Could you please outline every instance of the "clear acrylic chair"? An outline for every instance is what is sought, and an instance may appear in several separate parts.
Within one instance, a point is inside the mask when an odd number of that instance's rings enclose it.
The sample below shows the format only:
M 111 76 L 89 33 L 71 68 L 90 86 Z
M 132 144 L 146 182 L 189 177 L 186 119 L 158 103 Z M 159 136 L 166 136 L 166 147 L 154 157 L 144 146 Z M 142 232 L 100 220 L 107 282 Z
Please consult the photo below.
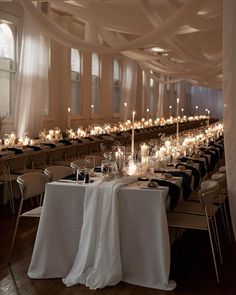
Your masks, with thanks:
M 9 259 L 8 261 L 10 264 L 10 261 L 15 240 L 20 218 L 23 217 L 35 217 L 39 218 L 41 213 L 43 197 L 44 192 L 46 183 L 48 183 L 49 179 L 50 178 L 46 175 L 42 173 L 36 172 L 31 172 L 33 173 L 29 173 L 18 176 L 17 181 L 17 182 L 19 186 L 21 195 L 21 199 L 17 217 L 17 219 L 10 247 L 9 255 Z M 31 199 L 36 196 L 40 196 L 40 202 L 39 206 L 31 210 L 22 213 L 23 204 L 25 200 L 30 199 Z
M 74 172 L 72 168 L 68 166 L 64 166 L 54 165 L 56 166 L 51 166 L 46 168 L 44 171 L 45 174 L 48 175 L 50 182 L 53 181 L 55 181 L 63 178 L 64 177 L 68 176 L 72 174 L 74 174 Z
M 10 205 L 10 207 L 13 214 L 15 214 L 15 207 L 13 195 L 11 192 L 11 179 L 9 173 L 8 166 L 7 168 L 6 160 L 2 158 L 1 160 L 0 158 L 0 182 L 2 183 L 3 187 L 3 191 L 4 197 L 5 195 L 8 201 L 9 199 Z
M 231 217 L 229 209 L 227 205 L 228 199 L 227 190 L 226 175 L 225 173 L 221 173 L 217 172 L 212 175 L 212 180 L 217 181 L 220 190 L 220 194 L 215 198 L 214 203 L 220 206 L 222 217 L 223 225 L 226 233 L 227 233 L 230 242 L 232 240 L 231 237 L 231 233 L 229 224 L 231 219 Z
M 208 231 L 212 254 L 215 271 L 216 275 L 217 283 L 220 283 L 217 264 L 216 253 L 215 249 L 218 251 L 220 260 L 221 260 L 221 250 L 219 245 L 219 241 L 215 233 L 215 222 L 213 218 L 212 218 L 214 210 L 213 208 L 214 204 L 215 190 L 201 189 L 199 192 L 199 198 L 201 199 L 201 203 L 205 214 L 204 215 L 173 212 L 168 214 L 168 227 L 187 229 Z

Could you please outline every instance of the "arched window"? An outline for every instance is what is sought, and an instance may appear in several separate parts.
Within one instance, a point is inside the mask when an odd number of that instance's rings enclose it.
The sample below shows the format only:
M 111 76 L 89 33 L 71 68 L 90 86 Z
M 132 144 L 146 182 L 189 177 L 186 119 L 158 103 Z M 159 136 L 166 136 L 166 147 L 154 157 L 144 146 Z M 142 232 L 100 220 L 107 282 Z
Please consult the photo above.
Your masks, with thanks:
M 14 25 L 9 25 L 5 23 L 1 23 L 0 19 L 0 84 L 1 92 L 0 107 L 0 111 L 9 115 L 11 115 L 14 113 L 14 109 L 15 101 L 14 103 L 15 91 L 15 78 L 16 74 L 15 61 L 15 41 L 16 39 L 13 33 L 14 31 Z
M 3 23 L 4 24 L 0 24 L 0 57 L 7 58 L 14 60 L 14 38 L 11 30 L 9 26 L 8 25 Z
M 113 113 L 115 114 L 120 113 L 120 109 L 121 89 L 121 63 L 120 59 L 116 58 L 113 61 Z
M 72 48 L 71 51 L 71 73 L 72 89 L 71 94 L 72 92 L 71 103 L 71 107 L 72 113 L 79 115 L 81 115 L 82 111 L 82 107 L 81 90 L 81 56 L 79 50 Z
M 100 114 L 100 60 L 98 54 L 94 53 L 92 53 L 92 70 L 91 68 L 92 74 L 91 95 L 91 114 Z

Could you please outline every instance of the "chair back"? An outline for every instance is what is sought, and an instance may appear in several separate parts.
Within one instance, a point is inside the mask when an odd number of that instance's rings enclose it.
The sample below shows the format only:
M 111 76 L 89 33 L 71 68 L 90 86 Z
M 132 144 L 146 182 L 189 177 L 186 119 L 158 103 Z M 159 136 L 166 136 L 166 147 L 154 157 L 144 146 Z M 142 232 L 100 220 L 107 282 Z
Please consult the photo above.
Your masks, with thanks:
M 31 165 L 32 169 L 39 169 L 37 168 L 45 169 L 47 167 L 48 155 L 48 150 L 43 150 L 39 151 L 35 151 L 30 154 L 29 153 L 29 157 L 31 161 Z
M 32 197 L 43 194 L 45 190 L 45 186 L 49 181 L 49 177 L 46 175 L 42 173 L 34 172 L 30 173 L 29 173 L 18 176 L 17 181 L 17 182 L 19 185 L 20 190 L 22 198 L 25 200 Z
M 226 178 L 224 173 L 218 173 L 218 172 L 212 175 L 212 180 L 217 181 L 220 189 L 222 190 L 222 189 L 226 188 Z
M 26 167 L 27 155 L 25 154 L 21 155 L 19 155 L 10 157 L 7 159 L 7 163 L 9 171 L 9 173 L 14 174 L 24 174 L 26 171 Z
M 223 166 L 219 167 L 219 172 L 222 173 L 226 173 L 226 166 Z
M 207 181 L 203 181 L 201 185 L 201 189 L 199 190 L 198 195 L 200 201 L 204 208 L 205 212 L 207 216 L 212 216 L 213 212 L 214 212 L 213 207 L 214 200 L 220 195 L 219 185 L 218 185 L 217 181 L 209 180 L 205 180 Z
M 73 170 L 75 174 L 77 170 L 79 168 L 84 168 L 85 166 L 85 160 L 83 159 L 79 159 L 81 160 L 76 160 L 70 163 L 70 166 Z
M 3 175 L 4 176 L 7 171 L 6 162 L 6 160 L 4 159 L 0 159 L 0 175 Z
M 44 173 L 48 176 L 50 181 L 55 181 L 63 178 L 74 173 L 73 169 L 71 167 L 67 166 L 58 166 L 54 165 L 56 166 L 51 166 L 46 168 L 44 171 Z

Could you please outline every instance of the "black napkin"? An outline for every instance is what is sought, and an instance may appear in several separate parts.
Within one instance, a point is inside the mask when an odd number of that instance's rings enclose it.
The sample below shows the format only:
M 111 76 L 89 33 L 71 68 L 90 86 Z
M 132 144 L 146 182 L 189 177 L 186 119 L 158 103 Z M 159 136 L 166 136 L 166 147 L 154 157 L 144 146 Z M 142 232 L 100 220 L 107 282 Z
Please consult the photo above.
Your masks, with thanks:
M 178 201 L 180 197 L 180 191 L 179 186 L 171 182 L 166 180 L 156 179 L 152 179 L 151 182 L 156 182 L 161 186 L 169 187 L 170 205 L 170 210 L 172 211 L 177 205 Z
M 186 165 L 188 164 L 181 162 L 177 164 L 176 167 L 177 169 L 179 165 L 183 165 L 187 168 L 185 169 L 188 169 L 192 171 L 192 174 L 194 178 L 194 190 L 196 190 L 199 184 L 200 180 L 200 174 L 198 170 L 194 167 L 190 165 Z
M 76 182 L 76 174 L 72 174 L 67 176 L 66 176 L 61 179 L 75 180 Z M 84 180 L 84 174 L 82 171 L 78 176 L 78 180 Z
M 63 139 L 58 141 L 60 142 L 58 143 L 62 143 L 66 145 L 72 145 L 72 144 L 69 140 Z
M 34 151 L 38 151 L 42 150 L 41 147 L 32 145 L 27 145 L 27 147 L 32 149 Z
M 12 151 L 16 152 L 14 153 L 17 154 L 23 154 L 23 153 L 22 149 L 14 148 L 7 148 L 7 150 Z
M 45 146 L 49 146 L 51 148 L 55 148 L 57 146 L 55 144 L 51 143 L 44 143 Z

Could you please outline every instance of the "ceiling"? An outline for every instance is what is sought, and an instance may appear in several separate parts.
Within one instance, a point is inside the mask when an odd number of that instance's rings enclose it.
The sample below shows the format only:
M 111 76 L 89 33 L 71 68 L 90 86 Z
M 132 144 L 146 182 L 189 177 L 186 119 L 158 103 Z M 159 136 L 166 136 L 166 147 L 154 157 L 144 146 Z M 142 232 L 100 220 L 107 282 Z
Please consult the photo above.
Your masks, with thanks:
M 136 60 L 142 68 L 152 77 L 165 83 L 163 76 L 169 76 L 168 83 L 184 79 L 201 86 L 221 88 L 222 78 L 222 0 L 70 0 L 64 1 L 60 0 L 38 1 L 19 0 L 25 11 L 29 13 L 34 21 L 51 37 L 65 45 L 87 51 L 95 51 L 101 54 L 120 54 Z M 42 9 L 35 8 L 34 2 L 43 2 Z M 58 19 L 59 14 L 61 19 L 67 20 L 66 24 Z

